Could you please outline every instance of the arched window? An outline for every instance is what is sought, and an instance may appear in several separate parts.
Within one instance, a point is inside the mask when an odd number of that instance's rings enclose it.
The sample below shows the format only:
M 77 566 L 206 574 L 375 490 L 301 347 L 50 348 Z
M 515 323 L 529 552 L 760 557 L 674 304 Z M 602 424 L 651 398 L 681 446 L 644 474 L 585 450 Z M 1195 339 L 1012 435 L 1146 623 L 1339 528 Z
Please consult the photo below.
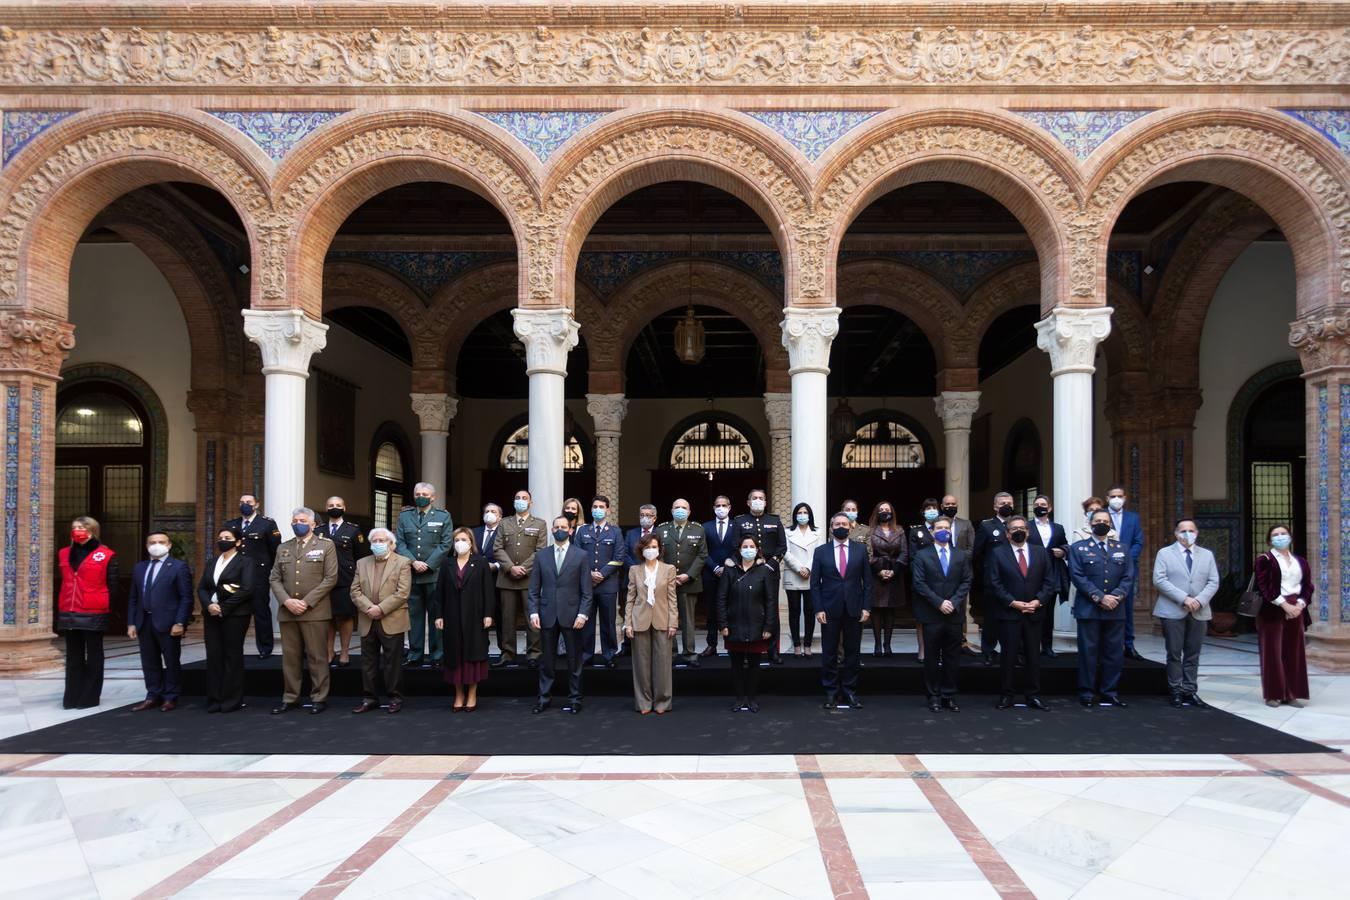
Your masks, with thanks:
M 529 453 L 529 427 L 527 422 L 522 423 L 518 420 L 504 428 L 498 440 L 498 448 L 494 453 L 495 468 L 516 471 L 524 471 L 528 469 Z M 564 448 L 564 471 L 575 472 L 583 470 L 586 464 L 587 452 L 573 428 L 568 428 Z
M 756 468 L 760 454 L 746 425 L 727 416 L 705 414 L 679 423 L 668 436 L 661 462 L 665 468 L 710 472 L 727 470 Z
M 1035 425 L 1028 419 L 1024 418 L 1017 421 L 1009 432 L 1004 455 L 1004 483 L 1008 492 L 1012 494 L 1014 507 L 1020 514 L 1029 515 L 1036 496 L 1040 491 L 1041 449 L 1039 435 Z
M 410 453 L 407 438 L 395 423 L 385 423 L 378 428 L 374 437 L 371 457 L 372 527 L 393 528 L 409 494 Z
M 925 467 L 930 454 L 926 439 L 915 424 L 888 410 L 861 416 L 862 423 L 852 437 L 844 442 L 838 452 L 841 467 L 845 469 L 915 469 Z

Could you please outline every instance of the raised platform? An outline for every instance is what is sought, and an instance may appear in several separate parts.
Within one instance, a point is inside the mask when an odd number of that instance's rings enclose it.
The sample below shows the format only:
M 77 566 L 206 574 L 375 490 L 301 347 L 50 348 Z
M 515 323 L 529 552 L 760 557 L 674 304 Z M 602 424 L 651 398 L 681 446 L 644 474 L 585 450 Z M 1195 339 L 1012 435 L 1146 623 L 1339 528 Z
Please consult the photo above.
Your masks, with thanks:
M 923 695 L 923 666 L 911 652 L 888 657 L 865 656 L 859 691 L 864 695 Z M 808 658 L 785 657 L 785 664 L 762 668 L 760 695 L 814 695 L 820 693 L 820 654 Z M 699 668 L 675 668 L 674 696 L 725 696 L 730 690 L 729 659 L 725 655 L 701 660 Z M 480 690 L 484 696 L 509 697 L 533 697 L 537 690 L 537 672 L 523 665 L 492 670 Z M 1119 689 L 1124 696 L 1167 694 L 1164 665 L 1148 660 L 1127 660 Z M 618 658 L 614 669 L 588 667 L 582 679 L 586 696 L 631 696 L 632 676 L 628 658 Z M 1042 694 L 1048 695 L 1077 696 L 1077 655 L 1061 654 L 1055 659 L 1041 659 Z M 280 656 L 275 655 L 266 660 L 248 657 L 245 692 L 254 696 L 279 696 L 281 688 Z M 996 694 L 1000 691 L 1000 667 L 985 667 L 979 657 L 962 656 L 959 680 L 961 693 Z M 407 696 L 441 696 L 448 691 L 439 668 L 405 668 L 403 689 Z M 330 695 L 355 698 L 361 694 L 360 655 L 352 653 L 350 667 L 331 669 Z M 184 666 L 184 692 L 190 695 L 205 695 L 205 662 Z M 555 689 L 565 690 L 565 673 Z

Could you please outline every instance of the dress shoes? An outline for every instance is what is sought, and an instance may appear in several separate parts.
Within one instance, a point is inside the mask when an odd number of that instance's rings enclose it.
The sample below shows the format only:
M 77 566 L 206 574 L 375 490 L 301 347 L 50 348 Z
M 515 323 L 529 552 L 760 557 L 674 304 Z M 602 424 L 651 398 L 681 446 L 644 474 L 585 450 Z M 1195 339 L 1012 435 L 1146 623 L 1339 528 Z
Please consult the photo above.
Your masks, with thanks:
M 132 712 L 146 711 L 152 709 L 157 708 L 161 705 L 161 701 L 157 699 L 147 699 L 138 703 L 131 707 Z
M 504 668 L 508 665 L 509 661 L 507 658 L 499 656 L 496 660 L 490 663 L 490 668 Z
M 527 660 L 527 667 L 532 670 L 537 670 L 539 667 L 539 659 L 532 658 Z
M 386 710 L 386 714 L 396 714 L 402 710 L 402 699 L 395 699 L 390 701 Z M 474 707 L 466 707 L 466 711 L 472 711 Z
M 210 703 L 206 708 L 207 713 L 220 713 L 222 710 L 221 704 L 217 703 Z
M 604 660 L 603 667 L 607 669 L 613 669 L 617 668 L 617 662 L 612 658 Z
M 928 700 L 927 706 L 928 710 L 933 713 L 938 713 L 941 708 L 939 701 L 935 699 Z
M 411 654 L 405 657 L 403 664 L 406 667 L 419 667 L 422 663 L 422 656 L 413 656 Z
M 1084 708 L 1091 709 L 1096 705 L 1095 698 L 1091 696 L 1084 697 L 1080 697 L 1079 702 Z
M 1106 705 L 1113 707 L 1125 708 L 1129 705 L 1118 696 L 1108 696 L 1102 698 Z
M 274 707 L 271 711 L 271 715 L 279 715 L 299 708 L 299 703 L 286 703 L 284 702 Z
M 574 703 L 569 703 L 562 707 L 562 712 L 573 715 L 580 714 L 582 710 L 582 705 L 579 701 Z
M 233 713 L 247 708 L 247 704 L 242 702 L 238 704 L 230 707 L 223 707 L 221 710 L 222 713 Z
M 993 667 L 995 664 L 994 655 L 990 652 L 986 652 L 982 654 L 984 667 Z
M 960 708 L 955 701 L 955 699 L 950 697 L 944 697 L 941 702 L 942 708 L 952 712 L 959 712 Z
M 1192 693 L 1186 696 L 1187 702 L 1198 708 L 1208 708 L 1210 705 L 1199 697 L 1198 694 Z
M 853 709 L 859 709 L 863 708 L 863 704 L 856 694 L 850 693 L 844 693 L 842 700 L 842 705 L 846 706 Z
M 1285 701 L 1286 704 L 1293 707 L 1300 708 L 1306 707 L 1307 704 L 1305 700 L 1295 698 Z
M 259 659 L 269 659 L 272 655 L 272 650 L 268 649 L 269 650 L 260 650 L 257 655 Z
M 744 700 L 738 697 L 733 703 L 731 707 L 731 712 L 740 712 L 745 708 L 746 704 Z
M 1169 703 L 1174 708 L 1181 709 L 1185 704 L 1185 698 L 1180 694 L 1172 694 Z
M 1124 656 L 1127 658 L 1137 660 L 1142 660 L 1146 658 L 1133 646 L 1125 647 Z
M 315 715 L 323 713 L 327 709 L 327 704 L 324 702 L 315 702 L 310 705 L 309 712 L 310 715 Z
M 531 710 L 532 714 L 540 714 L 550 708 L 550 702 L 537 702 Z
M 827 694 L 822 707 L 827 710 L 833 710 L 837 708 L 836 696 L 832 694 Z
M 1001 709 L 1009 709 L 1014 707 L 1014 702 L 1013 697 L 1006 695 L 1002 695 L 996 704 L 996 708 Z
M 1047 649 L 1041 652 L 1041 656 L 1044 658 L 1048 658 L 1052 659 L 1057 658 L 1060 654 L 1053 649 Z
M 1030 697 L 1026 699 L 1026 706 L 1029 708 L 1047 712 L 1049 708 L 1039 697 Z
M 167 699 L 159 706 L 160 712 L 167 712 L 175 710 L 177 707 L 177 703 L 176 699 Z
M 698 655 L 705 658 L 717 656 L 717 649 L 715 645 L 709 645 Z
M 981 655 L 979 651 L 969 644 L 963 644 L 961 648 L 961 654 L 974 657 Z
M 363 714 L 378 709 L 379 705 L 377 701 L 371 700 L 365 700 L 350 711 L 354 714 Z

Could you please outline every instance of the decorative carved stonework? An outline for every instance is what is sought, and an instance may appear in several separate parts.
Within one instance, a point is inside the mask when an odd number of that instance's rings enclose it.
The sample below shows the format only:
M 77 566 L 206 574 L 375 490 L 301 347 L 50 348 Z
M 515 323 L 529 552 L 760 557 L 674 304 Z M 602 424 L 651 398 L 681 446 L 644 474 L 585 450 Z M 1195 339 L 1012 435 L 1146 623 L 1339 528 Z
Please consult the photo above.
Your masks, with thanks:
M 783 344 L 789 352 L 790 364 L 790 374 L 811 371 L 828 374 L 831 342 L 838 332 L 839 308 L 805 308 L 787 307 L 782 325 Z
M 216 86 L 255 90 L 269 86 L 490 88 L 536 86 L 562 91 L 600 87 L 720 89 L 756 85 L 940 88 L 962 85 L 1324 85 L 1336 88 L 1350 80 L 1343 27 L 1114 26 L 1078 24 L 1037 4 L 1026 12 L 972 25 L 942 24 L 963 19 L 946 6 L 925 20 L 918 11 L 894 6 L 868 10 L 869 17 L 898 27 L 807 23 L 828 20 L 829 8 L 782 7 L 777 22 L 795 19 L 803 24 L 746 24 L 755 7 L 662 7 L 644 14 L 674 21 L 669 26 L 495 27 L 488 8 L 438 9 L 436 24 L 426 27 L 246 27 L 225 9 L 206 19 L 198 9 L 180 11 L 172 29 L 141 27 L 3 28 L 0 32 L 0 81 L 45 87 L 152 86 L 160 90 L 188 90 Z M 374 22 L 396 21 L 409 11 L 372 12 Z M 518 18 L 524 10 L 513 4 L 502 17 Z M 689 27 L 674 23 L 701 12 Z M 324 10 L 330 16 L 347 18 L 341 10 Z M 584 5 L 571 16 L 582 19 Z
M 415 392 L 410 394 L 411 407 L 419 422 L 419 427 L 422 433 L 448 433 L 450 423 L 457 414 L 459 398 L 442 393 L 421 393 Z
M 1050 354 L 1052 365 L 1052 376 L 1070 373 L 1093 374 L 1096 348 L 1110 333 L 1112 308 L 1107 307 L 1091 309 L 1057 308 L 1046 318 L 1036 324 L 1038 348 Z
M 526 354 L 527 374 L 546 373 L 566 377 L 567 354 L 579 343 L 579 325 L 568 309 L 512 309 L 515 335 L 525 344 Z
M 978 410 L 981 391 L 944 391 L 934 398 L 936 415 L 942 420 L 944 431 L 960 430 L 969 432 L 972 425 L 973 417 Z
M 1350 366 L 1350 312 L 1316 314 L 1296 321 L 1291 324 L 1289 343 L 1300 355 L 1305 375 L 1333 367 L 1342 368 Z
M 262 370 L 264 374 L 289 374 L 307 378 L 309 373 L 309 364 L 313 354 L 322 351 L 326 345 L 327 325 L 309 318 L 298 310 L 250 310 L 243 310 L 245 335 L 260 348 L 263 362 Z
M 0 370 L 28 372 L 47 377 L 56 377 L 64 360 L 75 345 L 74 326 L 70 323 L 54 319 L 16 315 L 0 311 Z
M 617 436 L 621 434 L 623 421 L 628 407 L 628 399 L 622 394 L 606 394 L 590 393 L 586 395 L 587 409 L 593 420 L 596 435 Z
M 770 434 L 774 435 L 791 432 L 791 393 L 771 392 L 764 395 L 765 413 Z

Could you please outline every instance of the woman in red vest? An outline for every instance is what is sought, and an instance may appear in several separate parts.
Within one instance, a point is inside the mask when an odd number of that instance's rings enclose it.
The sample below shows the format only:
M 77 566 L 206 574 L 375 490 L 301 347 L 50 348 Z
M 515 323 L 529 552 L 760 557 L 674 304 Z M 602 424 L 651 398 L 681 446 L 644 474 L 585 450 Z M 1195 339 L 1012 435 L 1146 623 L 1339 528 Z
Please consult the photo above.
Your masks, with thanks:
M 117 561 L 113 551 L 100 543 L 98 521 L 82 516 L 73 520 L 70 533 L 71 544 L 58 550 L 59 584 L 57 630 L 64 635 L 66 650 L 65 686 L 63 707 L 82 709 L 98 706 L 104 677 L 103 636 L 118 578 Z

